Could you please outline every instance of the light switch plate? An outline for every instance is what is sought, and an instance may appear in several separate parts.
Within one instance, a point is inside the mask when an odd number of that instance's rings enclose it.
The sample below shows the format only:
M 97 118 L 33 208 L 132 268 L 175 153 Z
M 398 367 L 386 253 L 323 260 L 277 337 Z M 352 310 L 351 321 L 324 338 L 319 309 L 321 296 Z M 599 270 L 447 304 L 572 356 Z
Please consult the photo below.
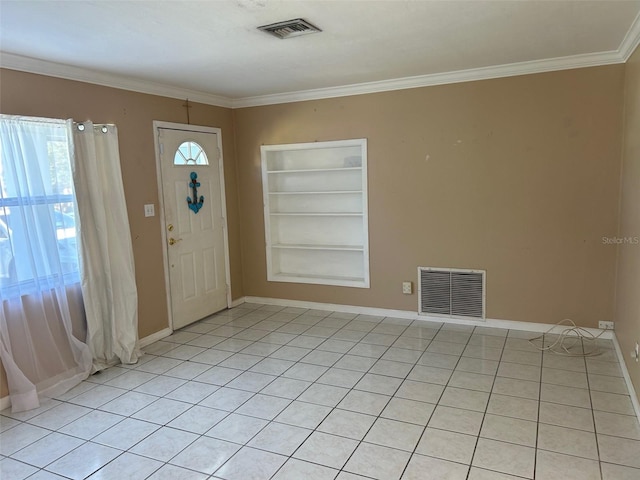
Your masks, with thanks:
M 145 217 L 151 217 L 155 216 L 155 211 L 154 204 L 146 204 L 145 203 L 144 208 Z

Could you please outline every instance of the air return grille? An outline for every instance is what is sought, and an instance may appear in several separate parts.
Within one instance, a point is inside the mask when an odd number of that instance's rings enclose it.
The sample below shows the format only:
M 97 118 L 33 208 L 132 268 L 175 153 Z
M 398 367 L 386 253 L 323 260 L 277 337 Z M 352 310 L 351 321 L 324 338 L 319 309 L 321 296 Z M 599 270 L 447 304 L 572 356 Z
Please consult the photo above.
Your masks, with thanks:
M 485 271 L 473 270 L 465 270 L 418 267 L 419 291 L 419 314 L 480 319 L 485 319 Z
M 313 33 L 322 32 L 319 28 L 310 23 L 305 20 L 298 18 L 299 19 L 294 19 L 258 27 L 258 29 L 282 39 L 294 37 Z

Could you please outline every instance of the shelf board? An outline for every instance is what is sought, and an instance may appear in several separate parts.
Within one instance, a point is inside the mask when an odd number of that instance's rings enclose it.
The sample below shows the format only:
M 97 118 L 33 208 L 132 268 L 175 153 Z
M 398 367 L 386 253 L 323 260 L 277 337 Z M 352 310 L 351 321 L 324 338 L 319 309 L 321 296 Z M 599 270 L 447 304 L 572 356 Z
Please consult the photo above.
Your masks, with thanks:
M 270 215 L 273 216 L 297 216 L 320 217 L 362 217 L 364 213 L 360 212 L 271 212 Z
M 362 190 L 352 190 L 340 191 L 334 190 L 332 191 L 270 191 L 268 195 L 312 195 L 333 194 L 363 194 Z
M 285 173 L 283 174 L 294 173 L 306 173 L 329 172 L 357 171 L 362 171 L 362 167 L 338 167 L 334 168 L 312 169 L 273 170 L 267 170 L 267 174 L 278 174 Z
M 303 244 L 272 244 L 271 248 L 282 249 L 309 250 L 315 250 L 348 251 L 356 251 L 360 252 L 364 251 L 364 247 L 359 245 L 325 245 Z
M 300 280 L 304 280 L 306 279 L 310 281 L 309 283 L 323 282 L 336 282 L 331 284 L 342 285 L 340 284 L 347 285 L 360 286 L 365 283 L 365 279 L 362 277 L 334 276 L 322 275 L 316 275 L 293 273 L 283 272 L 273 273 L 273 278 L 270 280 L 277 281 L 288 281 L 286 279 L 290 279 L 289 281 Z

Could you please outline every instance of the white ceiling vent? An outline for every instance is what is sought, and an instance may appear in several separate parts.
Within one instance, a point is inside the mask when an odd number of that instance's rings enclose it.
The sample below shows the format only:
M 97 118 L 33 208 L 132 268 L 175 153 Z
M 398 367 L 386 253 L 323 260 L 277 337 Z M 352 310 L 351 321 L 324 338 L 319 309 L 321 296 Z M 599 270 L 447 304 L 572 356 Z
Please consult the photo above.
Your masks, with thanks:
M 303 19 L 298 18 L 258 27 L 258 29 L 282 39 L 290 38 L 298 36 L 321 32 L 322 30 Z
M 419 314 L 426 315 L 436 315 L 469 319 L 476 319 L 485 320 L 485 278 L 486 272 L 482 270 L 467 270 L 418 267 L 419 309 Z

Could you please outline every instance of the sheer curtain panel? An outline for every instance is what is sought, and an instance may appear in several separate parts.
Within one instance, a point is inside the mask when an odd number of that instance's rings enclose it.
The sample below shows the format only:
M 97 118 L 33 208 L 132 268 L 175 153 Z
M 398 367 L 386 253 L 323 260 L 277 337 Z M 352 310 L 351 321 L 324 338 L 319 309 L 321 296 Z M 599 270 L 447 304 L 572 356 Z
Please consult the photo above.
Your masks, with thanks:
M 73 130 L 74 146 L 73 165 L 76 193 L 79 207 L 81 252 L 83 265 L 81 278 L 82 290 L 87 318 L 87 341 L 93 356 L 93 370 L 97 371 L 119 362 L 126 364 L 136 363 L 139 355 L 137 343 L 138 339 L 137 295 L 131 237 L 126 207 L 120 164 L 117 130 L 115 125 L 95 125 L 90 122 L 76 124 Z
M 79 268 L 75 204 L 70 159 L 71 123 L 66 121 L 0 115 L 0 358 L 7 374 L 12 410 L 16 412 L 39 407 L 39 398 L 55 396 L 74 386 L 88 376 L 92 363 L 89 348 L 73 334 L 73 317 L 82 317 L 82 306 L 78 296 L 68 294 L 79 287 Z

